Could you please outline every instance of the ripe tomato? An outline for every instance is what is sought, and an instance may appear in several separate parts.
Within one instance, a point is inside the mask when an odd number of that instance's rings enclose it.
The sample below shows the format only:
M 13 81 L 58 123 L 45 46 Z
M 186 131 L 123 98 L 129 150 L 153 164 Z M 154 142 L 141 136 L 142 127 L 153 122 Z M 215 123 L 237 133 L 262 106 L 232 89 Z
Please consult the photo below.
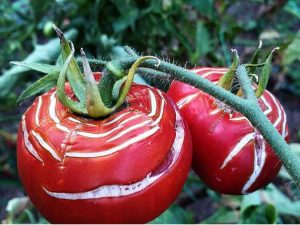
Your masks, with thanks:
M 187 122 L 192 136 L 193 148 L 193 168 L 200 177 L 211 189 L 224 194 L 240 194 L 249 193 L 261 188 L 270 182 L 278 173 L 281 166 L 281 162 L 260 134 L 243 115 L 231 109 L 223 103 L 217 101 L 211 96 L 189 85 L 176 81 L 171 84 L 168 94 L 176 103 Z M 260 105 L 264 113 L 273 124 L 281 135 L 287 140 L 288 138 L 288 131 L 286 115 L 278 100 L 270 93 L 270 92 L 266 91 L 258 100 Z M 191 69 L 197 74 L 215 83 L 228 70 L 225 68 L 204 68 Z
M 167 96 L 156 89 L 148 86 L 134 84 L 131 89 L 125 106 L 114 114 L 102 120 L 95 120 L 82 117 L 72 113 L 57 100 L 55 88 L 48 92 L 38 97 L 23 116 L 18 133 L 18 168 L 20 177 L 26 191 L 33 203 L 46 219 L 53 223 L 145 223 L 153 219 L 163 212 L 175 199 L 181 190 L 186 179 L 190 167 L 192 151 L 189 133 L 176 106 Z M 67 93 L 71 96 L 71 89 L 67 86 Z

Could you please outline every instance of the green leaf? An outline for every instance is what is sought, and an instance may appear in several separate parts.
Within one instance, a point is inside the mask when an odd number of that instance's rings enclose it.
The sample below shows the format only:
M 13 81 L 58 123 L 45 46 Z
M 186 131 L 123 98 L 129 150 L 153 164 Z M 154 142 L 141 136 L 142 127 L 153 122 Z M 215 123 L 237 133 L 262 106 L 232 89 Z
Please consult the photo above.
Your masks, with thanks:
M 9 63 L 19 66 L 21 66 L 44 73 L 48 74 L 49 73 L 59 73 L 60 69 L 58 66 L 57 66 L 46 64 L 39 63 L 29 62 L 30 63 L 22 62 L 13 61 Z
M 290 215 L 298 217 L 300 216 L 300 200 L 296 201 L 292 201 L 277 188 L 276 187 L 275 185 L 271 184 L 269 186 L 268 184 L 267 194 L 269 197 L 274 203 L 279 213 L 279 214 Z
M 222 207 L 218 209 L 213 215 L 206 219 L 200 222 L 202 224 L 214 224 L 223 223 L 221 224 L 227 223 L 231 224 L 236 223 L 238 223 L 238 215 L 239 215 L 238 211 L 232 210 L 225 207 Z
M 7 215 L 4 221 L 6 221 L 3 223 L 24 224 L 33 223 L 31 224 L 40 223 L 44 223 L 44 224 L 48 223 L 37 211 L 33 206 L 28 197 L 17 197 L 19 198 L 14 198 L 9 201 L 6 208 L 7 212 Z
M 283 63 L 287 65 L 288 64 L 290 64 L 296 60 L 299 60 L 300 58 L 300 47 L 299 49 L 300 43 L 300 31 L 299 29 L 293 40 L 289 45 L 285 51 L 283 55 Z
M 195 64 L 199 58 L 205 55 L 211 51 L 212 50 L 211 39 L 210 35 L 205 25 L 200 21 L 198 23 L 197 21 L 196 34 L 195 38 L 196 44 L 195 49 L 196 47 L 196 51 L 193 55 L 192 59 Z
M 195 201 L 197 200 L 197 196 L 195 194 L 196 191 L 194 190 L 203 190 L 207 187 L 206 186 L 199 178 L 194 172 L 190 172 L 186 181 L 183 188 L 182 193 L 182 194 L 186 194 L 188 196 L 193 200 Z
M 120 0 L 113 0 L 115 1 L 111 1 L 111 2 L 116 8 L 119 13 L 123 15 L 124 13 L 125 15 L 128 11 L 132 10 L 133 7 L 131 6 L 131 2 L 127 0 L 128 1 Z
M 17 97 L 15 93 L 10 93 L 6 95 L 4 99 L 0 98 L 0 102 L 1 102 L 0 106 L 0 110 L 4 110 L 6 111 L 16 106 L 16 101 Z
M 241 214 L 240 223 L 247 224 L 275 224 L 277 220 L 277 213 L 276 208 L 274 205 L 270 204 L 264 204 L 266 203 L 259 205 L 255 206 L 251 206 L 249 207 Z
M 5 188 L 8 187 L 6 188 L 11 188 L 18 187 L 18 188 L 22 187 L 22 185 L 19 180 L 13 180 L 9 178 L 1 178 L 0 183 L 1 187 Z M 18 116 L 19 119 L 18 120 L 22 119 L 20 118 L 22 117 Z
M 117 40 L 112 37 L 107 36 L 106 34 L 102 34 L 98 39 L 99 40 L 97 44 L 99 46 L 97 46 L 99 54 L 103 56 L 109 55 L 109 54 L 114 46 L 116 45 Z
M 189 0 L 188 3 L 192 5 L 200 14 L 206 16 L 211 19 L 212 19 L 214 15 L 213 0 L 200 0 L 202 1 L 196 0 Z
M 130 26 L 132 26 L 137 19 L 138 17 L 139 12 L 138 9 L 133 9 L 127 12 L 127 13 L 123 15 L 119 18 L 114 21 L 112 25 L 115 32 L 119 32 L 123 30 L 124 30 Z
M 56 86 L 59 74 L 60 73 L 54 72 L 56 73 L 52 73 L 48 74 L 40 79 L 24 90 L 17 100 L 17 104 L 21 103 L 23 101 L 28 98 L 38 94 L 43 93 L 49 90 L 53 87 Z
M 40 215 L 40 217 L 37 223 L 40 224 L 49 224 L 49 222 L 44 218 Z
M 30 0 L 31 7 L 34 15 L 35 20 L 37 21 L 41 20 L 41 19 L 49 10 L 49 8 L 55 3 L 51 0 L 45 0 L 41 2 L 42 1 L 36 0 Z
M 28 197 L 16 197 L 18 198 L 14 198 L 9 201 L 6 208 L 7 213 L 11 215 L 12 216 L 16 215 L 22 212 L 28 206 L 30 202 Z
M 56 60 L 60 53 L 60 48 L 59 41 L 56 37 L 55 39 L 51 39 L 50 41 L 43 45 L 37 45 L 32 53 L 26 57 L 27 58 L 23 60 L 23 63 L 50 63 L 55 60 Z M 13 88 L 18 84 L 19 80 L 23 78 L 24 77 L 20 76 L 22 74 L 27 71 L 28 71 L 28 68 L 16 66 L 13 66 L 12 68 L 3 73 L 0 77 L 0 99 L 1 101 L 12 92 Z M 77 31 L 73 29 L 67 32 L 66 32 L 65 36 L 69 39 L 74 39 L 77 35 Z
M 194 223 L 193 218 L 193 213 L 189 211 L 183 209 L 177 205 L 173 205 L 169 208 L 162 214 L 154 220 L 149 223 L 152 224 L 179 224 L 190 223 Z
M 37 222 L 34 217 L 33 213 L 28 209 L 25 209 L 24 212 L 27 216 L 28 217 L 31 224 L 33 224 L 37 223 Z
M 300 5 L 298 1 L 298 3 L 294 0 L 289 0 L 287 4 L 285 4 L 284 9 L 286 11 L 298 18 L 300 19 Z
M 240 223 L 276 223 L 278 214 L 276 208 L 274 204 L 263 201 L 261 196 L 263 192 L 257 191 L 247 195 L 243 196 L 243 198 L 241 206 L 240 219 Z

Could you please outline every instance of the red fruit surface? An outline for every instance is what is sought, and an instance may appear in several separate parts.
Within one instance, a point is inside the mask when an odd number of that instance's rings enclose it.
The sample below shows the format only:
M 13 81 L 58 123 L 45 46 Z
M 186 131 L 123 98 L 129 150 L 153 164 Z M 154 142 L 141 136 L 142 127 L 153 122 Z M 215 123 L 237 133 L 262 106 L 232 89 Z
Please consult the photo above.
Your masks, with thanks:
M 173 81 L 169 90 L 168 94 L 176 103 L 180 110 L 190 129 L 193 145 L 193 168 L 199 176 L 211 189 L 224 194 L 241 194 L 250 193 L 258 189 L 263 187 L 273 180 L 278 173 L 281 166 L 281 162 L 260 134 L 243 115 L 231 109 L 223 103 L 217 101 L 211 96 L 189 85 L 177 81 Z M 283 138 L 288 139 L 288 131 L 286 115 L 280 103 L 269 91 L 265 91 L 264 93 L 258 100 L 262 110 L 267 117 L 274 125 Z M 203 67 L 190 70 L 197 74 L 215 83 L 228 70 L 225 68 L 211 68 Z
M 52 223 L 145 223 L 152 220 L 163 212 L 175 200 L 182 188 L 187 176 L 191 162 L 191 143 L 189 133 L 176 106 L 165 94 L 154 88 L 142 85 L 134 84 L 128 95 L 126 105 L 113 115 L 101 120 L 94 120 L 73 114 L 58 101 L 55 88 L 38 97 L 23 116 L 18 133 L 18 144 L 17 153 L 19 174 L 24 187 L 32 202 L 45 218 Z M 67 86 L 67 90 L 70 96 L 72 91 Z

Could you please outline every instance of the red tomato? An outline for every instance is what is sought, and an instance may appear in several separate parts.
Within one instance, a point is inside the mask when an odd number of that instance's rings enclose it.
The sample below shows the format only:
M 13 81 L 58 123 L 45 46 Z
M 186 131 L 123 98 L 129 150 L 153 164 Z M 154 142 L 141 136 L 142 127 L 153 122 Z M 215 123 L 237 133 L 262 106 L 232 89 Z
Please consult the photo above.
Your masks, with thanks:
M 176 81 L 171 84 L 168 94 L 177 104 L 190 129 L 193 145 L 193 168 L 200 177 L 211 189 L 224 194 L 240 194 L 249 193 L 261 188 L 271 182 L 278 173 L 281 166 L 281 162 L 260 134 L 243 115 L 231 109 L 223 103 L 217 101 L 211 96 L 189 85 Z M 287 141 L 288 138 L 288 131 L 286 115 L 279 101 L 269 92 L 265 91 L 263 95 L 258 100 L 262 110 L 278 131 Z M 219 79 L 227 70 L 226 68 L 196 68 L 191 70 L 216 84 Z
M 133 84 L 127 99 L 127 105 L 114 114 L 102 120 L 95 120 L 78 116 L 72 113 L 57 100 L 55 88 L 37 98 L 33 104 L 23 116 L 18 134 L 18 168 L 20 177 L 26 191 L 33 203 L 46 219 L 53 223 L 146 223 L 161 214 L 175 199 L 181 190 L 186 179 L 190 167 L 192 151 L 189 133 L 176 106 L 167 96 L 156 89 L 148 86 Z M 70 88 L 66 89 L 70 95 Z

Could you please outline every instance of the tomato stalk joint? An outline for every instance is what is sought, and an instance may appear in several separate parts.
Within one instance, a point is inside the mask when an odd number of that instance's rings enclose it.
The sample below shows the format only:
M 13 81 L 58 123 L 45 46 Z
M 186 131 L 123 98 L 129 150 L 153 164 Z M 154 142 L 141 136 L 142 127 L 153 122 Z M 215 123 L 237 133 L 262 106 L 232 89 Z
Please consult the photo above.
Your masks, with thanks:
M 60 72 L 57 84 L 57 94 L 60 102 L 74 112 L 81 115 L 93 118 L 101 118 L 113 113 L 125 102 L 127 95 L 131 88 L 134 76 L 140 64 L 146 60 L 151 59 L 157 59 L 159 61 L 156 57 L 148 56 L 139 57 L 132 65 L 129 69 L 128 72 L 122 68 L 121 64 L 115 63 L 111 61 L 107 64 L 103 75 L 98 84 L 97 83 L 83 49 L 80 50 L 82 58 L 83 75 L 78 65 L 74 58 L 74 48 L 71 42 L 68 43 L 60 29 L 53 25 L 53 27 L 61 41 L 62 53 L 64 60 L 64 64 Z M 111 100 L 105 98 L 111 98 L 114 85 L 118 80 L 123 80 L 123 85 L 119 87 L 119 95 L 116 100 L 115 104 L 111 105 Z M 70 99 L 65 92 L 65 85 L 67 79 L 76 97 L 75 100 Z M 113 82 L 109 88 L 104 84 L 108 78 Z M 105 102 L 109 102 L 106 105 Z

